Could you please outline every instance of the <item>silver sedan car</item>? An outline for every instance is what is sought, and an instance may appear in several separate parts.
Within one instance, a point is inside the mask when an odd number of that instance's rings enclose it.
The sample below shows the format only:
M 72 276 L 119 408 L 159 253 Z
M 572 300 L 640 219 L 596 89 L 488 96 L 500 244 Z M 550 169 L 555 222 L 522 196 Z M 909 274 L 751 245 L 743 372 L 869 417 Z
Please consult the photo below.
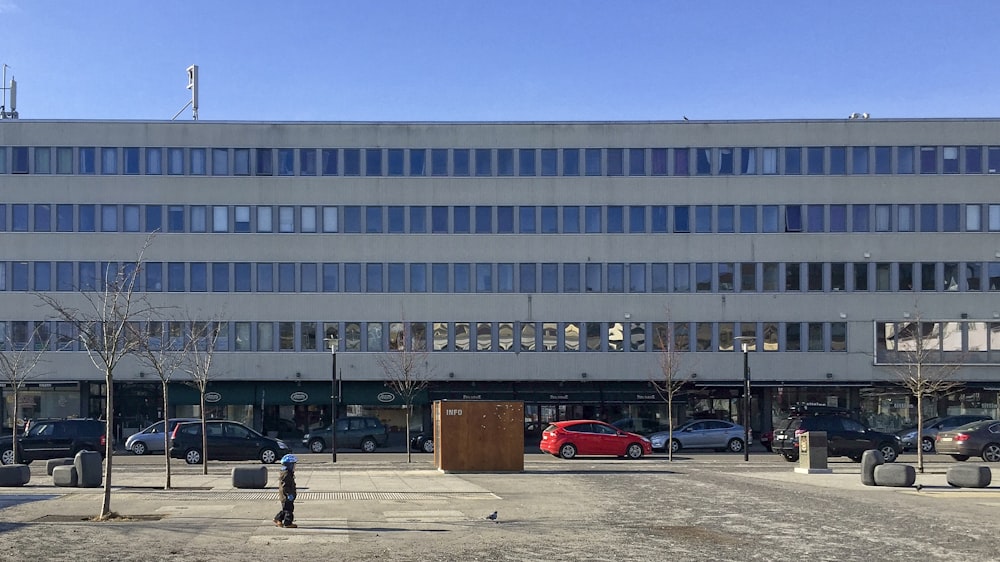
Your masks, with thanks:
M 673 440 L 670 445 L 672 451 L 676 452 L 682 449 L 713 449 L 719 451 L 742 452 L 744 448 L 744 426 L 721 420 L 693 420 L 676 427 L 673 432 Z M 669 433 L 664 431 L 649 435 L 653 451 L 665 452 L 668 445 Z
M 137 455 L 143 455 L 149 453 L 164 453 L 165 449 L 164 434 L 164 430 L 165 422 L 161 420 L 130 436 L 126 441 L 125 445 L 125 449 Z M 173 418 L 169 420 L 168 434 L 172 431 L 177 424 L 184 422 L 200 421 L 200 418 Z

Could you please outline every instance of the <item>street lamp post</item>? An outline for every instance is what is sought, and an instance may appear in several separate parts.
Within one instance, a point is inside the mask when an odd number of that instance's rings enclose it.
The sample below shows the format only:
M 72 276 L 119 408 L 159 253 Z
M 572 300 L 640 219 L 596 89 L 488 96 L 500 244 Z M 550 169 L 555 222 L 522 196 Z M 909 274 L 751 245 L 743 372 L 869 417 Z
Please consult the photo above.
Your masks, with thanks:
M 332 462 L 336 464 L 337 460 L 336 425 L 339 398 L 337 384 L 337 350 L 338 338 L 329 338 L 328 341 L 330 347 L 332 360 L 331 379 L 332 384 L 331 401 L 331 432 L 330 441 L 332 452 Z
M 750 376 L 750 372 L 748 358 L 748 354 L 751 342 L 755 341 L 755 337 L 751 336 L 739 336 L 734 339 L 740 342 L 743 355 L 743 380 L 744 384 L 743 395 L 743 405 L 744 445 L 744 461 L 749 461 L 750 433 L 750 417 L 751 413 L 750 402 L 751 393 Z

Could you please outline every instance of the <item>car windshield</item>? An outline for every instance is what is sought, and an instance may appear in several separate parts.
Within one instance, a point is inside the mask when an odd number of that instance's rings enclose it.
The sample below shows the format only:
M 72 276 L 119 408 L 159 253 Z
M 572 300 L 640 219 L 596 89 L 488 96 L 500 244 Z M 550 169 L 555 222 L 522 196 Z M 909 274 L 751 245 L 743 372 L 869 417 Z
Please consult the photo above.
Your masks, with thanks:
M 926 419 L 922 422 L 923 427 L 927 427 L 937 422 L 942 418 L 939 417 L 934 417 Z M 915 423 L 911 423 L 903 427 L 903 429 L 915 429 L 918 425 Z
M 997 420 L 980 420 L 963 425 L 956 428 L 951 431 L 974 431 L 980 429 L 993 423 Z

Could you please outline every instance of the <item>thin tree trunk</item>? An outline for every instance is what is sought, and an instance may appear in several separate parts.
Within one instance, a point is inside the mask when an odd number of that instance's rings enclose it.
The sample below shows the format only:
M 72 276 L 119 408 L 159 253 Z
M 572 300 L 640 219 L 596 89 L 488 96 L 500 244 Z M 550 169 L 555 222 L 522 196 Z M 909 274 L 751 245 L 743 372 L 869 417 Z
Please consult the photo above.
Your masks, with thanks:
M 406 406 L 406 418 L 405 441 L 404 445 L 406 449 L 407 453 L 407 463 L 413 462 L 411 461 L 412 453 L 410 445 L 410 425 L 411 421 L 412 405 L 408 402 Z
M 171 480 L 170 443 L 170 429 L 168 409 L 169 402 L 168 395 L 168 383 L 165 379 L 163 382 L 163 408 L 164 430 L 164 442 L 165 448 L 164 452 L 165 462 L 165 482 L 164 489 L 171 489 Z
M 922 402 L 922 392 L 917 392 L 917 416 L 918 420 L 917 425 L 916 443 L 917 449 L 917 470 L 920 474 L 924 472 L 923 439 L 923 425 Z
M 106 374 L 106 442 L 104 490 L 102 508 L 99 517 L 100 521 L 107 519 L 111 512 L 111 482 L 114 446 L 114 420 L 113 395 L 114 393 L 112 372 L 109 370 Z
M 668 394 L 668 440 L 667 444 L 668 458 L 668 462 L 673 462 L 673 452 L 672 448 L 673 438 L 673 433 L 674 425 L 672 411 L 673 413 L 672 398 L 672 394 Z
M 207 435 L 206 430 L 207 430 L 205 402 L 205 393 L 203 389 L 200 395 L 200 403 L 202 426 L 202 455 L 203 474 L 208 475 L 207 464 L 208 451 L 207 448 Z
M 12 423 L 12 464 L 18 464 L 19 457 L 17 443 L 17 433 L 18 391 L 18 387 L 16 383 L 13 388 Z

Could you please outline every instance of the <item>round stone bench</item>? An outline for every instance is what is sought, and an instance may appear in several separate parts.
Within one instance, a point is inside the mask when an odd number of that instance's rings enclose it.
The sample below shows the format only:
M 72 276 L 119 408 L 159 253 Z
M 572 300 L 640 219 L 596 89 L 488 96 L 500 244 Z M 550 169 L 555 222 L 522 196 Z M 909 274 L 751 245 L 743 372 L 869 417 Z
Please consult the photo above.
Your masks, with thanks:
M 874 474 L 876 467 L 885 464 L 884 455 L 878 450 L 865 450 L 862 456 L 861 463 L 861 479 L 863 484 L 867 486 L 877 486 Z
M 991 482 L 991 470 L 988 466 L 980 465 L 956 465 L 948 469 L 946 477 L 948 484 L 954 487 L 965 488 L 984 488 L 989 486 Z
M 100 487 L 103 482 L 103 459 L 100 453 L 93 451 L 79 451 L 74 458 L 74 466 L 76 471 L 79 487 L 92 488 Z
M 67 465 L 54 466 L 52 474 L 53 480 L 53 484 L 58 487 L 77 487 L 79 482 L 77 470 L 75 466 L 71 464 Z
M 74 464 L 74 458 L 58 458 L 56 459 L 50 459 L 46 461 L 46 467 L 47 475 L 52 476 L 54 468 L 59 466 L 72 465 Z
M 884 464 L 876 466 L 874 470 L 874 480 L 877 486 L 896 487 L 912 487 L 916 479 L 916 472 L 913 466 L 904 464 L 893 463 L 891 464 Z
M 19 487 L 27 484 L 30 480 L 30 469 L 27 465 L 21 464 L 13 464 L 11 465 L 0 465 L 0 487 Z
M 244 488 L 261 489 L 266 487 L 268 478 L 266 466 L 250 467 L 243 467 L 241 466 L 232 468 L 232 479 L 233 487 L 238 488 Z

